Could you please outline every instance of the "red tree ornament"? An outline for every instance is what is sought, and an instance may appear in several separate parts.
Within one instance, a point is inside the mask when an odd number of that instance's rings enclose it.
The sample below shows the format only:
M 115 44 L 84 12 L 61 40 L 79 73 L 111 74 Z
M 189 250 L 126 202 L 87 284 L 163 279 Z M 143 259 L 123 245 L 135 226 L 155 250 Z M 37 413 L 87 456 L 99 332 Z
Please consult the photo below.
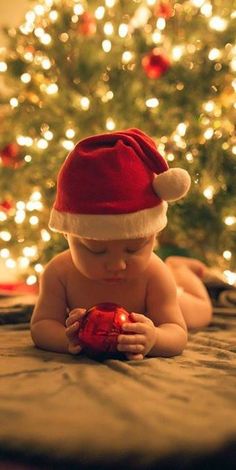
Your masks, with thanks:
M 133 322 L 131 315 L 122 306 L 112 303 L 101 303 L 90 308 L 79 322 L 80 326 L 78 336 L 80 344 L 85 352 L 89 354 L 97 354 L 106 353 L 104 354 L 118 353 L 117 348 L 117 337 L 122 331 L 122 325 L 126 322 Z
M 0 160 L 3 166 L 8 167 L 14 168 L 14 169 L 20 166 L 21 165 L 20 156 L 20 148 L 17 143 L 11 143 L 7 145 L 1 150 L 0 151 Z
M 157 48 L 155 48 L 148 54 L 143 57 L 142 62 L 142 66 L 147 76 L 152 79 L 157 79 L 167 72 L 170 67 L 171 64 L 169 58 L 161 51 Z
M 154 14 L 155 16 L 163 18 L 168 19 L 174 15 L 174 10 L 171 4 L 167 1 L 158 1 L 156 5 L 154 10 Z
M 10 199 L 6 199 L 1 201 L 0 202 L 0 211 L 2 211 L 6 213 L 6 214 L 14 207 L 12 201 Z
M 85 36 L 91 36 L 95 34 L 96 32 L 96 23 L 95 19 L 92 15 L 92 14 L 88 12 L 84 12 L 79 18 L 79 22 L 78 29 L 79 33 Z

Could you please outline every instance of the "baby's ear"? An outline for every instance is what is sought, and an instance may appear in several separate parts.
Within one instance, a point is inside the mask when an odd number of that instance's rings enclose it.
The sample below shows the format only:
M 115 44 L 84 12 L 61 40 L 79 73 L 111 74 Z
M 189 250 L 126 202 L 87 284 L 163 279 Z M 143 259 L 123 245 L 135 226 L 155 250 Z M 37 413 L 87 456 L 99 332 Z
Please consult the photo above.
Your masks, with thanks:
M 67 240 L 68 236 L 67 238 L 67 233 L 63 233 L 64 236 Z

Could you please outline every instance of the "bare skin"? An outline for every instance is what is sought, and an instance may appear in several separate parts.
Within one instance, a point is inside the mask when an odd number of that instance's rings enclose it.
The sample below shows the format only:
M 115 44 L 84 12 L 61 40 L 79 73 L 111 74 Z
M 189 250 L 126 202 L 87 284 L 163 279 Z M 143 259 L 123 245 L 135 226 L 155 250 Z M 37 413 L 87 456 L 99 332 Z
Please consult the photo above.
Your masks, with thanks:
M 123 352 L 128 359 L 139 360 L 147 356 L 173 356 L 182 352 L 187 343 L 187 328 L 194 328 L 207 325 L 210 321 L 212 313 L 209 299 L 200 277 L 205 268 L 203 264 L 195 260 L 169 258 L 164 264 L 153 252 L 155 235 L 142 239 L 99 242 L 68 235 L 69 249 L 54 258 L 47 266 L 41 278 L 40 295 L 31 320 L 31 335 L 36 345 L 41 348 L 64 353 L 78 354 L 82 351 L 78 341 L 79 320 L 90 306 L 107 301 L 120 304 L 133 314 L 134 323 L 125 323 L 122 334 L 118 338 L 118 350 Z M 182 288 L 181 294 L 177 294 L 176 285 Z

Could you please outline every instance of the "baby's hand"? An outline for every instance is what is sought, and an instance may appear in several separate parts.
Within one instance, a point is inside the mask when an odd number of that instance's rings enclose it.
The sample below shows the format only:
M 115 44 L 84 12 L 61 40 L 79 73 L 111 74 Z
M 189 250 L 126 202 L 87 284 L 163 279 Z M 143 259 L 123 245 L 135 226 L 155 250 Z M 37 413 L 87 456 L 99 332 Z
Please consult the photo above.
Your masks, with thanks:
M 66 335 L 69 341 L 68 352 L 72 354 L 78 354 L 81 352 L 82 348 L 79 343 L 78 339 L 79 321 L 82 316 L 84 316 L 86 309 L 78 308 L 76 308 L 71 311 L 70 310 L 69 316 L 66 320 Z
M 123 328 L 124 334 L 120 334 L 118 337 L 118 343 L 117 350 L 124 352 L 128 360 L 139 360 L 143 359 L 145 355 L 147 355 L 154 345 L 156 340 L 156 328 L 153 322 L 148 318 L 145 315 L 132 312 L 132 319 L 136 322 L 132 323 L 124 323 Z

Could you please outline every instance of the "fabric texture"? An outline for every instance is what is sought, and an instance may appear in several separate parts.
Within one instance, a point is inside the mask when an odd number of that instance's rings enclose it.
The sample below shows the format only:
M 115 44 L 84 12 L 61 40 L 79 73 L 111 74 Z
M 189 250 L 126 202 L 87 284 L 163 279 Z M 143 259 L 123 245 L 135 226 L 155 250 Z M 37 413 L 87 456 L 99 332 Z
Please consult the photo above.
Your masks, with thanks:
M 129 129 L 122 131 L 97 135 L 85 139 L 79 142 L 68 156 L 61 169 L 58 176 L 56 199 L 50 216 L 49 227 L 55 231 L 72 233 L 84 237 L 96 239 L 138 238 L 163 229 L 166 224 L 167 201 L 177 200 L 186 194 L 190 185 L 190 177 L 185 170 L 178 168 L 169 169 L 166 161 L 159 153 L 153 140 L 139 129 Z
M 142 361 L 122 361 L 113 359 L 101 362 L 82 356 L 76 357 L 39 350 L 32 345 L 28 325 L 6 325 L 0 327 L 0 364 L 1 376 L 0 399 L 0 454 L 2 459 L 17 459 L 22 462 L 38 465 L 45 464 L 45 468 L 50 469 L 125 468 L 134 469 L 184 469 L 217 468 L 231 469 L 235 468 L 236 420 L 235 406 L 236 370 L 235 342 L 236 318 L 217 315 L 209 327 L 189 335 L 189 342 L 182 355 L 174 358 L 147 358 Z

